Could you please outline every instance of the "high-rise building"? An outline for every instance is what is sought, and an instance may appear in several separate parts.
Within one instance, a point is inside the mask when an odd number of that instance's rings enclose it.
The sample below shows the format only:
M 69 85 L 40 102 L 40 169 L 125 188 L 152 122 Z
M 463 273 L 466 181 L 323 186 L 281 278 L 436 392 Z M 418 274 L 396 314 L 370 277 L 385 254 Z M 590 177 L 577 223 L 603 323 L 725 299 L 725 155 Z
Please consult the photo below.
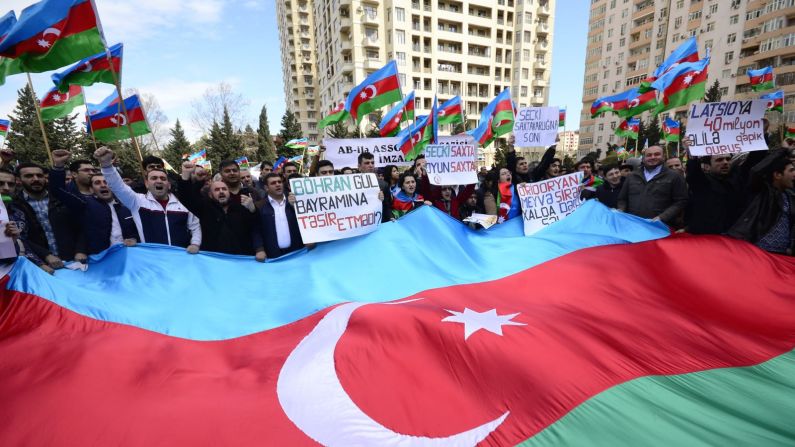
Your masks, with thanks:
M 697 38 L 701 57 L 706 56 L 706 48 L 710 48 L 711 58 L 707 85 L 711 86 L 717 79 L 724 98 L 734 97 L 743 98 L 758 97 L 758 93 L 748 94 L 746 68 L 757 68 L 768 65 L 776 67 L 778 85 L 783 86 L 790 96 L 786 114 L 792 122 L 795 76 L 792 64 L 795 60 L 795 0 L 592 0 L 590 13 L 583 92 L 583 106 L 580 128 L 580 152 L 589 152 L 599 147 L 604 150 L 607 144 L 618 144 L 624 140 L 613 133 L 622 120 L 610 112 L 595 119 L 590 118 L 590 106 L 596 98 L 612 95 L 639 85 L 665 58 L 685 40 L 693 35 Z
M 579 131 L 563 131 L 558 133 L 559 142 L 557 144 L 557 157 L 562 158 L 566 156 L 576 159 L 578 155 L 579 141 Z
M 461 95 L 469 127 L 474 127 L 483 108 L 504 88 L 510 87 L 514 101 L 520 106 L 543 105 L 548 101 L 551 66 L 555 0 L 285 0 L 281 8 L 308 12 L 305 25 L 293 26 L 294 42 L 302 41 L 299 54 L 286 38 L 282 40 L 282 54 L 288 53 L 284 79 L 289 108 L 304 113 L 299 107 L 309 102 L 305 95 L 306 86 L 290 71 L 294 53 L 306 58 L 303 40 L 304 26 L 308 26 L 314 38 L 309 40 L 310 50 L 306 61 L 316 68 L 314 103 L 315 118 L 325 114 L 370 74 L 394 58 L 398 65 L 403 92 L 415 91 L 417 114 L 428 113 L 436 94 L 440 103 L 457 95 Z M 294 23 L 279 16 L 281 31 Z
M 758 97 L 759 93 L 751 91 L 749 78 L 746 74 L 748 69 L 757 69 L 769 66 L 774 66 L 776 90 L 784 90 L 784 114 L 779 118 L 779 123 L 795 124 L 795 0 L 750 0 L 744 8 L 745 23 L 743 33 L 736 36 L 740 49 L 734 54 L 739 60 L 739 69 L 736 73 L 736 88 L 737 96 L 744 99 Z M 775 118 L 771 116 L 771 122 L 776 125 Z
M 314 25 L 314 16 L 311 6 L 311 1 L 305 0 L 285 0 L 275 2 L 280 44 L 284 92 L 287 109 L 295 114 L 304 135 L 313 143 L 318 140 L 319 134 L 317 126 L 320 108 L 317 95 L 318 89 L 318 82 Z

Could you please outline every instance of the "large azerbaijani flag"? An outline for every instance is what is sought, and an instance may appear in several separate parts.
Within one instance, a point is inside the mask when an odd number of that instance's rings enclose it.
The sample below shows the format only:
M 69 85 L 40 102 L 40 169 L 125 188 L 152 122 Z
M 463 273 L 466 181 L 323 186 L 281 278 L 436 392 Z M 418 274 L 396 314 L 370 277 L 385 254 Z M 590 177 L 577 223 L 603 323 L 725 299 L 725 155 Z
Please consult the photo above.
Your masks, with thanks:
M 383 67 L 368 76 L 363 82 L 352 89 L 348 96 L 346 101 L 345 110 L 349 112 L 357 124 L 361 122 L 362 118 L 369 113 L 385 106 L 402 100 L 398 71 L 396 62 L 392 60 Z
M 105 43 L 93 0 L 43 0 L 24 9 L 20 15 L 19 19 L 0 43 L 0 56 L 19 60 L 23 71 L 35 73 L 58 69 L 105 50 Z
M 591 200 L 570 216 L 531 237 L 523 237 L 521 218 L 476 233 L 432 207 L 424 207 L 366 237 L 336 241 L 262 265 L 240 257 L 216 254 L 191 255 L 173 247 L 144 244 L 130 248 L 119 245 L 89 259 L 87 272 L 62 269 L 50 276 L 22 257 L 13 268 L 0 295 L 0 445 L 56 445 L 60 439 L 71 445 L 211 445 L 365 445 L 602 446 L 793 445 L 792 406 L 795 399 L 795 293 L 790 280 L 795 274 L 795 259 L 766 253 L 749 244 L 717 236 L 670 235 L 665 226 L 611 210 Z M 596 287 L 583 294 L 582 284 L 604 284 L 604 259 L 619 259 L 635 267 L 610 271 L 610 287 Z M 233 277 L 258 277 L 261 281 L 227 281 Z M 261 288 L 262 282 L 291 286 Z M 385 255 L 393 264 L 383 269 Z M 405 280 L 393 281 L 397 270 Z M 677 281 L 653 281 L 664 276 Z
M 639 89 L 635 88 L 630 90 L 627 100 L 626 108 L 620 109 L 617 112 L 620 117 L 627 118 L 639 115 L 645 111 L 654 109 L 658 107 L 658 103 L 655 90 L 649 90 L 642 94 Z
M 133 136 L 139 136 L 152 133 L 148 125 L 143 108 L 138 95 L 133 95 L 123 100 L 127 112 L 126 116 L 122 111 L 121 104 L 113 104 L 101 111 L 92 115 L 90 113 L 87 117 L 90 121 L 89 131 L 93 133 L 94 137 L 99 141 L 108 142 L 121 140 L 130 138 L 130 130 L 128 130 L 128 126 L 132 129 Z
M 52 79 L 57 88 L 61 91 L 66 91 L 70 85 L 76 84 L 83 86 L 89 86 L 95 83 L 100 83 L 115 84 L 117 78 L 120 82 L 123 51 L 123 45 L 120 43 L 109 48 L 107 52 L 104 51 L 81 61 L 63 72 L 53 74 Z
M 76 108 L 85 104 L 83 89 L 80 85 L 71 85 L 67 91 L 62 93 L 56 88 L 51 89 L 40 102 L 42 120 L 46 121 L 50 121 L 67 116 Z
M 697 40 L 696 37 L 690 37 L 676 48 L 655 70 L 652 75 L 645 79 L 641 84 L 639 88 L 639 93 L 646 93 L 652 89 L 652 83 L 676 67 L 680 64 L 690 62 L 696 62 L 699 60 Z
M 705 92 L 710 58 L 707 57 L 697 62 L 691 62 L 679 64 L 652 83 L 652 88 L 662 92 L 662 100 L 659 104 L 656 113 L 660 113 L 677 107 L 684 106 L 694 101 L 703 99 Z
M 439 105 L 438 118 L 438 125 L 464 123 L 464 118 L 461 98 L 460 96 L 456 96 Z

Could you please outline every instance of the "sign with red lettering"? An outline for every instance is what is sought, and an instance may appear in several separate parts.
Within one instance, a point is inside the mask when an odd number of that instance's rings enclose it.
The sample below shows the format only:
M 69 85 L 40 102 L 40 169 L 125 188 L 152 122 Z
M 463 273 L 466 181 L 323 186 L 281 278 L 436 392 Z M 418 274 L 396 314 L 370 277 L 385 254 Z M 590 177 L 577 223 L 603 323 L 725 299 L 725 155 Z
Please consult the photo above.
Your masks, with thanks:
M 303 243 L 312 243 L 328 241 L 364 235 L 376 230 L 382 219 L 382 202 L 379 198 L 379 185 L 375 173 L 295 178 L 290 180 L 290 189 L 295 198 L 294 206 Z
M 764 150 L 768 149 L 764 137 L 763 120 L 767 106 L 767 100 L 749 100 L 745 101 L 731 101 L 725 102 L 692 104 L 688 115 L 686 140 L 689 146 L 690 156 L 705 156 Z
M 580 198 L 580 187 L 583 176 L 582 171 L 534 183 L 523 183 L 515 186 L 521 205 L 524 224 L 524 236 L 531 236 L 545 227 L 563 219 L 575 211 L 584 202 Z

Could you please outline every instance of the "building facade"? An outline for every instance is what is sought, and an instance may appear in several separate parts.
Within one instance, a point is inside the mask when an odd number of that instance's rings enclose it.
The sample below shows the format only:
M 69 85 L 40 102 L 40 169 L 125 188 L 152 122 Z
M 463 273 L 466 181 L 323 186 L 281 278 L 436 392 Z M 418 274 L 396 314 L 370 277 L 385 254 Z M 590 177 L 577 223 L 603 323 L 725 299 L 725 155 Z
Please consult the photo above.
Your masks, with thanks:
M 563 159 L 566 155 L 573 159 L 577 159 L 579 154 L 579 131 L 564 131 L 558 133 L 559 142 L 558 142 L 556 151 L 557 157 Z
M 284 92 L 287 109 L 295 114 L 304 135 L 313 143 L 317 141 L 320 136 L 316 126 L 320 118 L 318 96 L 318 86 L 317 55 L 314 30 L 315 22 L 311 2 L 307 0 L 298 1 L 294 0 L 275 1 L 280 45 Z
M 705 57 L 707 47 L 711 53 L 708 87 L 718 80 L 724 98 L 745 98 L 758 97 L 759 93 L 749 93 L 747 69 L 773 65 L 777 74 L 777 85 L 783 86 L 788 95 L 785 116 L 792 115 L 794 76 L 791 69 L 795 53 L 795 0 L 592 0 L 590 13 L 583 88 L 583 105 L 580 129 L 580 151 L 587 153 L 599 147 L 606 150 L 606 144 L 619 144 L 623 140 L 613 133 L 622 120 L 610 112 L 592 120 L 590 116 L 590 106 L 597 98 L 615 94 L 638 85 L 675 49 L 685 40 L 693 36 L 697 37 L 700 57 Z M 648 118 L 648 111 L 641 118 Z M 681 109 L 672 113 L 682 113 Z
M 394 59 L 398 65 L 403 92 L 415 91 L 417 114 L 426 114 L 431 109 L 434 94 L 440 103 L 457 95 L 461 95 L 469 129 L 476 125 L 482 110 L 494 96 L 507 87 L 511 88 L 513 100 L 520 106 L 543 105 L 548 101 L 551 66 L 555 0 L 301 0 L 292 8 L 307 8 L 312 17 L 307 21 L 314 35 L 311 62 L 316 61 L 315 118 L 328 112 L 368 75 Z M 290 93 L 287 107 L 303 112 L 298 107 L 308 101 L 303 96 L 306 87 L 285 68 L 284 73 L 285 91 Z M 293 48 L 283 42 L 282 53 L 289 53 Z M 297 0 L 285 0 L 286 9 Z M 280 17 L 279 30 L 286 27 Z M 372 125 L 365 120 L 363 126 Z

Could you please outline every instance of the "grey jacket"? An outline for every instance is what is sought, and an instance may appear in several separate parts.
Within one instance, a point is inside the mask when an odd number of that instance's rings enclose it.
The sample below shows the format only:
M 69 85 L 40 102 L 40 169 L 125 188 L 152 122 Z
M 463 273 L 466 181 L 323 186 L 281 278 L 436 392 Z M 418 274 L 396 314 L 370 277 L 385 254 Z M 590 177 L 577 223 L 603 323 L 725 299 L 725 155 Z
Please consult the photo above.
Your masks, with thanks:
M 647 182 L 643 173 L 643 168 L 630 174 L 626 179 L 618 198 L 618 209 L 645 218 L 650 218 L 658 217 L 669 226 L 675 223 L 687 204 L 688 192 L 685 180 L 681 175 L 663 166 L 660 173 L 651 180 Z

